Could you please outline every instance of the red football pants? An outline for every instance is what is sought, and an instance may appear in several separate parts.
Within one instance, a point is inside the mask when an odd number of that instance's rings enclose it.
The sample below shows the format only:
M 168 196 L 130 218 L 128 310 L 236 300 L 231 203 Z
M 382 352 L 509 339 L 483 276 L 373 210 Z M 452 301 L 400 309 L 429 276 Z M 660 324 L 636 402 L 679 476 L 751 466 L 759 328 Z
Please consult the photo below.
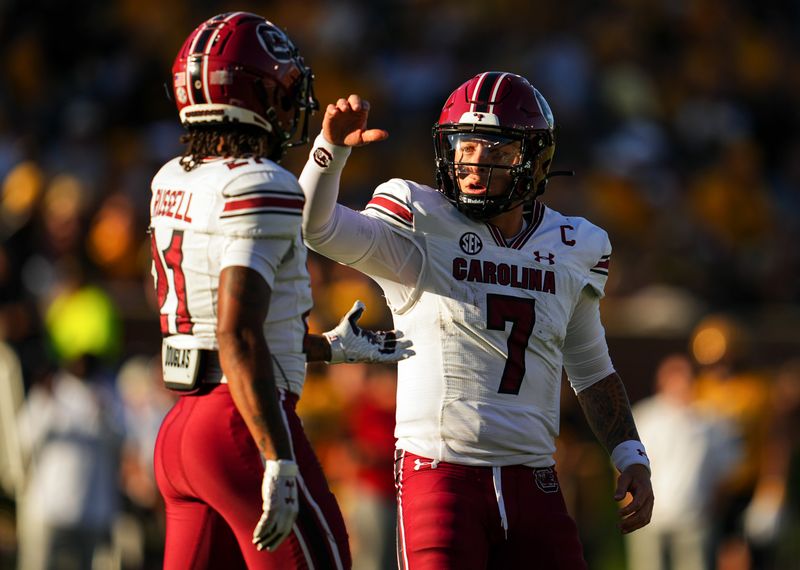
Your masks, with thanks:
M 509 466 L 500 468 L 467 466 L 441 462 L 434 465 L 430 460 L 398 449 L 395 464 L 395 475 L 398 505 L 398 565 L 401 570 L 472 570 L 501 569 L 583 570 L 587 569 L 575 522 L 569 515 L 553 468 L 535 469 L 522 466 Z
M 295 411 L 297 396 L 288 392 L 281 392 L 281 404 L 285 423 L 292 442 L 295 459 L 299 466 L 298 487 L 300 507 L 293 531 L 275 552 L 258 551 L 252 543 L 252 533 L 262 513 L 261 487 L 264 468 L 261 456 L 224 383 L 211 387 L 204 387 L 202 393 L 182 396 L 165 418 L 160 429 L 155 449 L 155 471 L 157 483 L 166 505 L 166 536 L 164 570 L 191 569 L 348 569 L 351 565 L 347 534 L 341 513 Z

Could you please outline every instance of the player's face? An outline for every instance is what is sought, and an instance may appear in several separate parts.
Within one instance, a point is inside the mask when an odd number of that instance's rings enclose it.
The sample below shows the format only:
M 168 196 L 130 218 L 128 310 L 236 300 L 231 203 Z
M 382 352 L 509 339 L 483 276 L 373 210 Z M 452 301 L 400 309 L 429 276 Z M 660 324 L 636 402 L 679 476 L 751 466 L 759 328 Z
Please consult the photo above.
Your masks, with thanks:
M 504 194 L 508 191 L 508 187 L 512 180 L 508 168 L 520 164 L 521 154 L 521 141 L 486 135 L 452 135 L 458 137 L 454 142 L 454 159 L 459 187 L 461 192 L 468 195 L 477 196 L 481 195 L 496 196 Z

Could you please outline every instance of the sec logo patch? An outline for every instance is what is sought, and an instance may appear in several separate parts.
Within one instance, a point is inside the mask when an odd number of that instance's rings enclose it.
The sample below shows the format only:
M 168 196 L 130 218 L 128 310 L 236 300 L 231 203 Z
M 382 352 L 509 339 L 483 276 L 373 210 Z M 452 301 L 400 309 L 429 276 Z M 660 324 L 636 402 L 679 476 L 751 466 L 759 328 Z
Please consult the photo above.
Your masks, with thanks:
M 459 240 L 459 245 L 463 252 L 469 255 L 474 255 L 480 252 L 483 246 L 482 241 L 478 235 L 472 232 L 464 233 Z

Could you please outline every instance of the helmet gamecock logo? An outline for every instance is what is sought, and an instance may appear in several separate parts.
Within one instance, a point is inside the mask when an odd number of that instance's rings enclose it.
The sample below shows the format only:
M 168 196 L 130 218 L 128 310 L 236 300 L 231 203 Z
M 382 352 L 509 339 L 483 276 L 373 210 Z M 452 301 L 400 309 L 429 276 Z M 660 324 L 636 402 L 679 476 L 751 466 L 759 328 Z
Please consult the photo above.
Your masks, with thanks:
M 323 168 L 327 168 L 329 166 L 332 159 L 332 154 L 327 150 L 318 146 L 313 153 L 313 159 L 316 164 Z
M 291 61 L 296 52 L 296 48 L 286 34 L 276 27 L 265 24 L 260 24 L 257 29 L 257 35 L 262 47 L 276 59 L 280 62 L 287 62 Z
M 464 233 L 459 240 L 459 245 L 463 252 L 470 255 L 474 255 L 480 252 L 483 246 L 482 241 L 478 235 L 472 232 Z

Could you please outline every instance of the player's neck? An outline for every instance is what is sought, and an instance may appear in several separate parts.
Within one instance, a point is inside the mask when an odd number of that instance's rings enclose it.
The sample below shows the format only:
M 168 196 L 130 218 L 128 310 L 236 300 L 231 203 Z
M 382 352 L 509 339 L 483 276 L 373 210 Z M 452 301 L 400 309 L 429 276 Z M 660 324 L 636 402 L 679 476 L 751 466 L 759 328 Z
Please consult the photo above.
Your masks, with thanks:
M 496 227 L 505 239 L 509 239 L 514 237 L 522 231 L 524 222 L 522 208 L 518 207 L 506 212 L 500 214 L 491 219 L 490 223 Z

